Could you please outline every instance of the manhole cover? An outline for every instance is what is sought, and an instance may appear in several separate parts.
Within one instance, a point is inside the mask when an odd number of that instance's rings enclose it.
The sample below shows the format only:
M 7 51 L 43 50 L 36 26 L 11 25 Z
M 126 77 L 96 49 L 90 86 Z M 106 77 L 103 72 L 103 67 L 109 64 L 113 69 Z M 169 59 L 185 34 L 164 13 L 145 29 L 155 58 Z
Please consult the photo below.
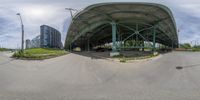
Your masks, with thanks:
M 181 66 L 177 66 L 176 69 L 183 69 L 183 67 Z

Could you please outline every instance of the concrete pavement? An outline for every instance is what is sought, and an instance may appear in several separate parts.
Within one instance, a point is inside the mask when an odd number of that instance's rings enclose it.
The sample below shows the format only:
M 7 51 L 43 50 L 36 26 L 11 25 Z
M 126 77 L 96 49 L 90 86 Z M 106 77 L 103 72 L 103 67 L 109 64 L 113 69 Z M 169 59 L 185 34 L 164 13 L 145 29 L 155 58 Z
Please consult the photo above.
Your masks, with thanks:
M 91 58 L 88 56 L 83 56 L 76 54 L 70 54 L 63 56 L 51 59 L 39 61 L 35 61 L 17 60 L 10 58 L 8 53 L 4 53 L 0 52 L 0 100 L 199 100 L 200 96 L 200 52 L 174 52 L 163 55 L 157 59 L 146 61 L 141 61 L 133 63 L 122 63 L 110 61 L 102 59 Z M 176 70 L 176 66 L 183 66 L 184 68 L 180 70 Z

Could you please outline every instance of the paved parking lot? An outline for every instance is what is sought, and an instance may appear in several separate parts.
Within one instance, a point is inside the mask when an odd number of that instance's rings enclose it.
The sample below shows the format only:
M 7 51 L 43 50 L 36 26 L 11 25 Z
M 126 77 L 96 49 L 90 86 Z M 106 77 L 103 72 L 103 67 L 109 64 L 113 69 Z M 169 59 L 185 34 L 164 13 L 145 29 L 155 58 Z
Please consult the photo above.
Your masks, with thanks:
M 115 62 L 103 59 L 100 59 L 88 56 L 83 56 L 79 54 L 70 54 L 63 56 L 51 59 L 40 61 L 35 61 L 17 60 L 9 58 L 10 54 L 0 52 L 0 100 L 199 100 L 200 96 L 200 52 L 174 52 L 165 54 L 157 58 L 147 61 L 139 61 L 132 63 L 123 63 Z M 184 68 L 179 70 L 175 66 L 181 66 Z

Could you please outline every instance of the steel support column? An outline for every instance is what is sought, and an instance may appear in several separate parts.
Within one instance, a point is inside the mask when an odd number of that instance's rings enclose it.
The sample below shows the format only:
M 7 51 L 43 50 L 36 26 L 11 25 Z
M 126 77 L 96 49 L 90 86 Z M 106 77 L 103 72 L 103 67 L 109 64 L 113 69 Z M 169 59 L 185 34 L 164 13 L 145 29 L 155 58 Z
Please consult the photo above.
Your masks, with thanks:
M 72 48 L 70 43 L 70 48 L 69 50 L 71 53 L 72 49 L 71 51 Z
M 145 47 L 144 40 L 142 42 L 142 51 L 144 51 Z
M 111 22 L 112 30 L 112 52 L 110 54 L 111 58 L 113 56 L 119 55 L 119 52 L 117 50 L 116 37 L 117 31 L 117 27 L 116 22 Z
M 87 46 L 89 52 L 90 50 L 90 42 L 88 38 L 88 40 L 87 43 L 88 41 Z
M 154 26 L 153 31 L 153 52 L 156 52 L 156 46 L 155 48 L 156 42 L 156 30 Z
M 121 42 L 120 32 L 119 28 L 117 28 L 117 48 L 120 52 L 121 50 L 121 43 L 120 40 Z
M 111 23 L 112 27 L 112 41 L 113 45 L 112 46 L 112 52 L 116 52 L 117 51 L 116 46 L 116 38 L 117 30 L 116 23 L 114 22 Z

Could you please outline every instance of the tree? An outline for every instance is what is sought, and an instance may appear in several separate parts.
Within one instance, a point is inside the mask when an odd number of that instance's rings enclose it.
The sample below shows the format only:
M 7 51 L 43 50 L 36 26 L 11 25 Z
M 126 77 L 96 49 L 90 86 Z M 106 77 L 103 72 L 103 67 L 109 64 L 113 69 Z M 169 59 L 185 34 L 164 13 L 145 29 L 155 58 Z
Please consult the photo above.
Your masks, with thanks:
M 200 46 L 200 45 L 194 45 L 193 48 L 198 48 L 199 50 Z
M 191 47 L 192 46 L 188 43 L 183 43 L 185 44 L 180 44 L 180 48 L 190 49 Z

